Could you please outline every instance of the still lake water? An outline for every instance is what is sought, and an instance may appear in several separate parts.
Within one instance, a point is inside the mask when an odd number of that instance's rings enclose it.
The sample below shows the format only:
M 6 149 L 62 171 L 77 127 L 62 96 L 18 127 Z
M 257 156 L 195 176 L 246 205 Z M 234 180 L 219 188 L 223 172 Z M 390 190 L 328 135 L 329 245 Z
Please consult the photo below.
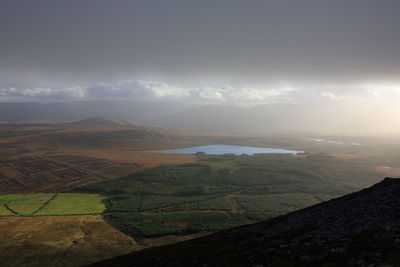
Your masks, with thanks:
M 251 155 L 265 153 L 291 154 L 304 153 L 303 151 L 290 150 L 274 148 L 255 147 L 251 146 L 245 146 L 227 145 L 220 144 L 216 145 L 212 145 L 202 146 L 191 147 L 179 149 L 168 150 L 160 151 L 166 153 L 189 154 L 194 154 L 198 152 L 203 152 L 207 154 L 219 155 L 224 154 L 233 154 L 237 155 L 246 154 Z

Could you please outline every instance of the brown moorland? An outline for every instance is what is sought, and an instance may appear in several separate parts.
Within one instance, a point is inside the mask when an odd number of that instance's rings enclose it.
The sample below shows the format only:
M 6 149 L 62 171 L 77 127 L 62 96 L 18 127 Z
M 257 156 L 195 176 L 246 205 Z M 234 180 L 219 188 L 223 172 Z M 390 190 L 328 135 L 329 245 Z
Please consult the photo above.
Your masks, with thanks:
M 102 216 L 98 215 L 84 215 L 82 216 L 54 216 L 32 217 L 1 217 L 0 220 L 0 261 L 0 266 L 80 266 L 92 263 L 101 259 L 105 259 L 144 248 L 144 246 L 137 244 L 134 239 L 116 230 L 103 220 Z
M 81 121 L 68 123 L 42 122 L 16 123 L 5 123 L 0 125 L 0 193 L 26 193 L 42 191 L 52 192 L 57 191 L 67 191 L 79 186 L 119 177 L 145 169 L 155 167 L 162 164 L 177 164 L 195 162 L 198 158 L 194 155 L 157 153 L 157 150 L 212 144 L 224 144 L 273 147 L 300 150 L 308 149 L 318 151 L 321 144 L 302 138 L 279 136 L 259 136 L 219 133 L 191 133 L 152 127 L 144 127 L 132 125 L 125 122 L 100 118 L 92 118 Z
M 196 161 L 196 157 L 192 155 L 153 153 L 142 151 L 163 149 L 198 144 L 198 142 L 182 139 L 175 133 L 161 129 L 138 127 L 132 125 L 96 118 L 73 123 L 46 123 L 4 124 L 0 129 L 0 136 L 4 135 L 0 140 L 0 192 L 7 193 L 25 193 L 41 191 L 63 191 L 70 190 L 78 186 L 100 181 L 100 180 L 120 177 L 143 169 L 157 166 L 161 164 L 175 164 L 192 162 Z

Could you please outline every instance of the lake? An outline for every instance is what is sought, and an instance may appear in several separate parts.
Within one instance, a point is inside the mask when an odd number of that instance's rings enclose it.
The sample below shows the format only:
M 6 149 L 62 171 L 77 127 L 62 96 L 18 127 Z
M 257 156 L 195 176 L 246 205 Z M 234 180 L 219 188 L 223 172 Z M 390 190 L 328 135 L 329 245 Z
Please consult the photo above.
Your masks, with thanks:
M 237 155 L 246 154 L 250 155 L 266 153 L 290 154 L 305 153 L 302 151 L 290 150 L 274 148 L 257 147 L 249 146 L 243 146 L 229 145 L 220 144 L 216 145 L 211 145 L 191 147 L 179 149 L 165 150 L 160 152 L 168 153 L 187 154 L 194 154 L 198 152 L 203 152 L 207 154 L 217 155 L 226 154 L 233 154 Z

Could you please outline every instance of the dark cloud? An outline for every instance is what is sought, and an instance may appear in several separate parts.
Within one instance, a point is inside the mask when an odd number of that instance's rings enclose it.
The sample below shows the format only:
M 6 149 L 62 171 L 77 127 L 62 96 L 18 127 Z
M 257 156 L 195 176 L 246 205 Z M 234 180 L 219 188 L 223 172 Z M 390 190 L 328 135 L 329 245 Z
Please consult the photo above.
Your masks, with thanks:
M 103 0 L 34 1 L 4 0 L 0 2 L 0 87 L 5 95 L 6 88 L 51 88 L 53 93 L 42 91 L 42 97 L 56 96 L 54 88 L 63 87 L 56 92 L 64 92 L 61 98 L 72 93 L 64 88 L 84 86 L 86 96 L 99 97 L 131 97 L 139 95 L 131 86 L 112 91 L 107 85 L 129 80 L 161 81 L 176 85 L 175 89 L 180 88 L 201 88 L 227 85 L 235 88 L 254 87 L 266 85 L 270 91 L 279 82 L 288 82 L 295 87 L 318 88 L 328 83 L 343 84 L 370 82 L 397 82 L 400 72 L 400 36 L 398 32 L 400 25 L 398 13 L 400 2 L 396 0 L 381 0 L 291 1 L 287 0 L 265 1 L 208 0 L 198 1 L 177 0 L 163 1 L 145 0 L 141 1 Z M 191 96 L 218 98 L 219 91 L 205 90 Z M 145 98 L 154 95 L 154 91 L 141 90 Z

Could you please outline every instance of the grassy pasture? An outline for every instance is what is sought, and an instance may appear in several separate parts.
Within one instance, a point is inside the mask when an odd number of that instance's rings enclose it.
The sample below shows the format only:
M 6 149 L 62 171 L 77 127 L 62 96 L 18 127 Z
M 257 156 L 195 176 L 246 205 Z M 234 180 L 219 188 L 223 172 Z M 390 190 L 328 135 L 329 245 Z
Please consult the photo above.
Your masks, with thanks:
M 109 212 L 122 212 L 127 211 L 136 212 L 140 208 L 142 201 L 143 197 L 141 196 L 120 195 L 119 195 L 108 198 L 105 202 Z
M 186 197 L 166 196 L 144 196 L 143 199 L 143 204 L 141 208 L 141 211 L 151 210 L 159 208 L 167 207 L 171 206 L 182 205 L 186 203 L 190 203 L 200 201 L 202 201 L 209 198 L 209 196 L 194 196 L 190 197 L 190 196 Z
M 142 196 L 132 195 L 118 195 L 107 199 L 106 204 L 109 211 L 130 211 L 128 212 L 137 211 L 149 211 L 157 209 L 173 207 L 177 207 L 186 203 L 189 203 L 206 200 L 210 198 L 209 196 L 200 196 L 186 197 L 163 195 L 146 195 Z
M 218 198 L 215 198 L 202 201 L 200 201 L 185 203 L 177 205 L 177 209 L 194 210 L 220 210 L 229 211 L 231 210 L 231 206 L 229 202 L 226 198 L 222 197 Z
M 33 215 L 37 211 L 51 199 L 56 194 L 37 193 L 33 194 L 24 194 L 4 195 L 0 196 L 0 202 L 2 205 L 4 210 L 6 210 L 9 212 L 1 212 L 1 215 L 22 215 L 24 216 L 29 215 Z
M 104 212 L 105 206 L 102 202 L 105 197 L 95 194 L 86 194 L 66 193 L 62 193 L 57 195 L 52 201 L 37 213 L 37 215 L 68 215 L 91 214 L 96 214 Z
M 144 213 L 120 214 L 112 215 L 113 218 L 118 220 L 134 229 L 136 236 L 143 237 L 148 237 L 161 236 L 171 234 L 184 234 L 208 231 L 216 231 L 225 229 L 251 222 L 243 216 L 239 214 L 233 214 L 221 212 L 200 212 L 188 211 L 186 212 L 173 212 L 152 214 Z
M 216 231 L 243 224 L 255 222 L 293 211 L 358 190 L 379 180 L 383 174 L 376 171 L 376 161 L 367 160 L 358 158 L 344 159 L 333 157 L 326 154 L 317 154 L 300 157 L 294 157 L 290 155 L 261 154 L 252 156 L 240 156 L 228 155 L 220 156 L 198 155 L 199 162 L 176 165 L 165 165 L 135 173 L 113 180 L 109 180 L 85 186 L 81 189 L 110 196 L 105 201 L 107 208 L 106 214 L 119 229 L 134 236 L 147 237 L 194 233 L 204 231 Z
M 45 193 L 33 193 L 31 194 L 14 194 L 0 195 L 0 203 L 15 202 L 23 202 L 28 200 L 32 201 L 31 203 L 41 204 L 39 203 L 44 200 L 45 197 L 50 196 L 53 194 Z
M 0 216 L 11 216 L 16 214 L 12 212 L 3 205 L 5 204 L 1 204 L 0 207 Z
M 91 214 L 95 214 L 102 213 L 106 206 L 102 202 L 103 198 L 99 195 L 95 194 L 55 193 L 34 193 L 32 194 L 20 194 L 0 195 L 0 215 L 5 216 L 19 216 L 54 215 L 68 215 Z
M 76 193 L 46 193 L 22 195 L 0 195 L 0 215 L 7 216 L 13 215 L 32 216 L 96 214 L 102 213 L 117 227 L 126 233 L 140 238 L 153 237 L 160 237 L 172 234 L 183 235 L 208 231 L 217 231 L 248 223 L 252 223 L 296 210 L 354 191 L 372 183 L 382 176 L 376 169 L 376 161 L 357 158 L 343 159 L 323 154 L 316 154 L 303 157 L 294 157 L 290 155 L 279 155 L 263 154 L 251 156 L 217 156 L 199 155 L 197 162 L 175 165 L 163 165 L 127 175 L 123 177 L 87 185 L 75 190 Z
M 305 158 L 298 158 L 287 155 L 277 155 L 265 154 L 244 157 L 239 156 L 218 160 L 218 156 L 211 156 L 195 163 L 176 165 L 161 166 L 136 173 L 114 180 L 110 180 L 86 186 L 83 189 L 107 194 L 146 195 L 190 196 L 221 195 L 239 191 L 249 195 L 256 195 L 286 193 L 322 194 L 337 196 L 346 194 L 372 184 L 382 178 L 382 173 L 378 172 L 373 164 L 359 159 L 339 159 L 322 154 L 309 156 Z

